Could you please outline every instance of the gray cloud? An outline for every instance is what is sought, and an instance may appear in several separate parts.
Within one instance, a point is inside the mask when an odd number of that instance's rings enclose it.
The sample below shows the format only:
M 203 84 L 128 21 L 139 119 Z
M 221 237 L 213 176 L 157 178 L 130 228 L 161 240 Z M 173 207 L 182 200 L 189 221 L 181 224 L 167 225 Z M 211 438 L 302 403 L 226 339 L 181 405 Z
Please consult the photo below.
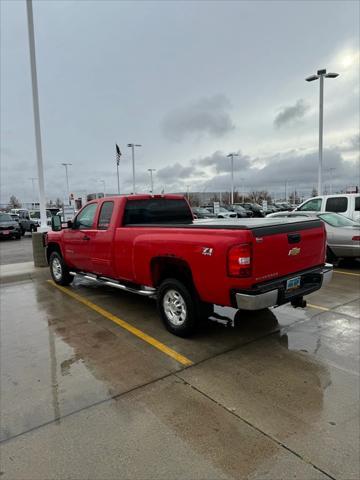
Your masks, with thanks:
M 196 172 L 196 168 L 193 166 L 184 167 L 179 163 L 175 163 L 174 165 L 168 166 L 161 169 L 157 171 L 157 177 L 163 182 L 170 181 L 171 183 L 175 183 L 179 180 L 184 180 L 193 176 Z
M 316 150 L 306 153 L 299 150 L 293 150 L 262 159 L 264 166 L 259 168 L 255 160 L 241 154 L 235 163 L 234 175 L 235 181 L 235 186 L 239 191 L 244 184 L 246 191 L 261 189 L 280 192 L 284 190 L 285 181 L 287 182 L 289 191 L 295 189 L 309 194 L 312 188 L 316 183 L 317 176 L 318 154 Z M 231 181 L 230 174 L 230 161 L 222 152 L 216 151 L 212 155 L 191 161 L 192 167 L 182 167 L 178 164 L 167 167 L 166 171 L 175 173 L 168 176 L 169 182 L 167 191 L 183 191 L 185 186 L 177 174 L 184 172 L 187 184 L 191 185 L 191 191 L 220 191 L 229 190 Z M 324 150 L 324 185 L 327 189 L 331 182 L 335 192 L 337 188 L 341 190 L 354 182 L 353 178 L 358 178 L 358 165 L 354 162 L 344 160 L 338 148 L 334 147 Z M 200 168 L 206 166 L 214 167 L 214 172 L 208 174 L 207 178 L 199 179 L 197 174 Z M 335 169 L 331 176 L 330 169 Z
M 173 110 L 166 115 L 162 123 L 162 129 L 165 137 L 172 141 L 180 142 L 189 135 L 201 136 L 205 134 L 214 137 L 222 137 L 235 128 L 234 124 L 228 111 L 231 105 L 227 97 L 223 95 L 213 95 L 215 96 L 200 99 L 199 101 L 193 104 Z
M 198 160 L 198 164 L 201 166 L 209 166 L 214 167 L 215 172 L 218 173 L 230 172 L 231 168 L 231 162 L 229 157 L 228 159 L 227 154 L 220 151 L 216 151 L 211 155 Z M 244 155 L 240 152 L 233 152 L 237 153 L 238 157 L 234 157 L 234 164 L 237 170 L 245 170 L 249 168 L 250 164 L 250 158 Z
M 294 105 L 285 107 L 278 113 L 274 120 L 274 124 L 276 128 L 280 128 L 287 124 L 289 124 L 304 117 L 305 114 L 310 108 L 303 99 L 299 99 Z

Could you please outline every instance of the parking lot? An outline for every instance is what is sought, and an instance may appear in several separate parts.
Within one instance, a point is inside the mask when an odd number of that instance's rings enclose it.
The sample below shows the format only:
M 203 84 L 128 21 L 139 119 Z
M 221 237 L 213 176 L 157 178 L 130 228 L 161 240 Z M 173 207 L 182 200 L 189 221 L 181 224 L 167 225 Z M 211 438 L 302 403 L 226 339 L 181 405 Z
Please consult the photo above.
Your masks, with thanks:
M 162 326 L 153 300 L 123 293 L 77 278 L 70 288 L 56 287 L 45 268 L 33 278 L 3 284 L 1 296 L 1 441 L 2 479 L 90 478 L 95 479 L 125 478 L 130 479 L 215 479 L 238 478 L 261 479 L 359 479 L 359 325 L 360 269 L 357 263 L 337 266 L 332 283 L 326 288 L 308 297 L 308 308 L 301 310 L 287 306 L 255 313 L 237 313 L 231 309 L 218 308 L 203 330 L 191 339 L 181 339 L 170 334 Z M 27 239 L 17 242 L 1 242 L 1 256 L 11 260 L 15 246 L 32 243 Z

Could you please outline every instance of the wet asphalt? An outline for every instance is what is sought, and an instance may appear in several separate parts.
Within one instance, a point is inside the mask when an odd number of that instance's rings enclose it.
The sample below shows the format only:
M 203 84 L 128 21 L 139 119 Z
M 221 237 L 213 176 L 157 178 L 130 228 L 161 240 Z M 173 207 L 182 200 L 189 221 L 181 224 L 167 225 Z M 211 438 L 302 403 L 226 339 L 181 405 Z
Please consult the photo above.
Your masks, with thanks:
M 339 267 L 329 287 L 308 297 L 311 306 L 302 311 L 287 306 L 255 313 L 239 314 L 233 310 L 217 308 L 215 317 L 193 339 L 181 339 L 173 336 L 163 328 L 152 300 L 117 291 L 77 278 L 69 290 L 82 298 L 83 303 L 54 287 L 46 269 L 35 279 L 4 284 L 1 289 L 1 475 L 3 479 L 188 479 L 358 479 L 360 475 L 359 456 L 359 382 L 360 270 L 356 263 Z M 107 312 L 133 326 L 190 360 L 194 365 L 187 367 L 157 348 L 105 317 L 101 312 Z

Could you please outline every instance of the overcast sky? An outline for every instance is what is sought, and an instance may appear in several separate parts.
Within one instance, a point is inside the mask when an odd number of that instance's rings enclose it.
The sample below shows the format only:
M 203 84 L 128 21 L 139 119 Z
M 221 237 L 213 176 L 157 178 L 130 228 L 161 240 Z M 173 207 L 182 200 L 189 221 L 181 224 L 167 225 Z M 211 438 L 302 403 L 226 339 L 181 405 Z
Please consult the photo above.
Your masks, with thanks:
M 325 184 L 333 177 L 334 188 L 359 183 L 359 2 L 355 1 L 157 1 L 44 1 L 34 1 L 34 18 L 46 189 L 47 198 L 64 197 L 65 177 L 61 162 L 70 162 L 70 189 L 76 194 L 103 190 L 99 180 L 105 180 L 107 192 L 116 192 L 115 141 L 119 144 L 123 154 L 121 161 L 121 188 L 124 193 L 131 191 L 131 158 L 127 143 L 140 143 L 144 146 L 136 151 L 137 187 L 139 191 L 149 191 L 149 168 L 157 168 L 154 176 L 155 190 L 184 191 L 188 184 L 193 191 L 230 190 L 230 163 L 226 153 L 240 152 L 235 162 L 235 185 L 245 185 L 245 190 L 262 189 L 281 192 L 286 180 L 301 191 L 309 191 L 317 182 L 318 82 L 306 83 L 304 78 L 323 68 L 340 73 L 338 78 L 325 80 L 324 154 Z M 31 177 L 37 177 L 25 0 L 1 0 L 1 202 L 6 202 L 13 193 L 24 202 L 32 200 Z

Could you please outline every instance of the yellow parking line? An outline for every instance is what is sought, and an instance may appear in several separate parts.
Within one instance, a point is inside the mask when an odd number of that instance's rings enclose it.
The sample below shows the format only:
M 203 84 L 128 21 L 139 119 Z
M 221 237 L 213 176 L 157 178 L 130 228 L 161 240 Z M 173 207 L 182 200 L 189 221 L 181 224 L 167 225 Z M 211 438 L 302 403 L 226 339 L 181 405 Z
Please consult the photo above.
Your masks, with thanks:
M 332 309 L 325 307 L 316 305 L 308 303 L 307 304 L 308 307 L 324 311 L 329 311 Z
M 190 366 L 194 363 L 189 359 L 175 351 L 139 329 L 133 326 L 104 309 L 69 289 L 58 285 L 50 279 L 48 283 L 96 312 L 102 316 L 113 322 L 134 335 L 161 351 L 161 352 L 174 359 L 181 364 L 185 366 Z
M 335 269 L 334 268 L 334 273 L 337 273 L 345 275 L 354 276 L 360 276 L 360 273 L 348 272 Z

